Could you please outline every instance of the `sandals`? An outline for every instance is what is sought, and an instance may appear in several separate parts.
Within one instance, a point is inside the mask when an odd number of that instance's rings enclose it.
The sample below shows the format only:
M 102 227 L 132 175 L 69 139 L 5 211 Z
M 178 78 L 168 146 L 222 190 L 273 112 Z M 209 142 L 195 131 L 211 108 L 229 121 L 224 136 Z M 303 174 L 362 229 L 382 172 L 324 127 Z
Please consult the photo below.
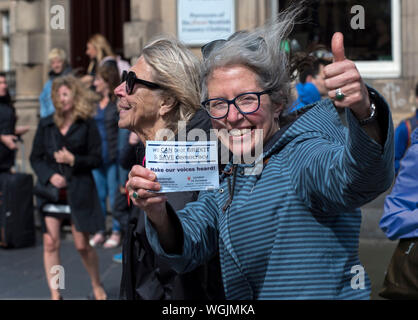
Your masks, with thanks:
M 121 235 L 117 233 L 112 233 L 111 237 L 107 239 L 103 246 L 105 248 L 110 249 L 118 247 L 120 244 L 121 239 Z
M 95 293 L 95 289 L 93 288 L 92 292 L 87 296 L 87 300 L 106 300 L 108 299 L 106 291 L 103 285 L 101 285 L 99 289 L 99 291 L 102 290 L 101 295 L 100 297 L 96 297 Z
M 89 242 L 90 246 L 95 247 L 104 243 L 106 239 L 102 233 L 97 233 L 92 237 Z

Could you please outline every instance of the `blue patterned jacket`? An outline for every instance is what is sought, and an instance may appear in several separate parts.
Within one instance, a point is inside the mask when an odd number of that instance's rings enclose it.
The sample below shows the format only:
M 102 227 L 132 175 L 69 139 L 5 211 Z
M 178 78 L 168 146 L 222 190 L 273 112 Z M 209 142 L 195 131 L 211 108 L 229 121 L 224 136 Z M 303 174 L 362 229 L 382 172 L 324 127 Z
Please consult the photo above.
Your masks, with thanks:
M 158 237 L 150 222 L 146 222 L 147 236 L 156 253 L 168 260 L 178 272 L 188 271 L 207 260 L 219 247 L 225 294 L 228 299 L 370 299 L 370 281 L 366 273 L 360 273 L 362 269 L 358 254 L 361 213 L 359 207 L 369 202 L 390 187 L 394 176 L 393 164 L 394 160 L 393 126 L 389 107 L 383 99 L 377 95 L 378 120 L 385 138 L 383 147 L 372 140 L 363 130 L 350 110 L 346 110 L 347 128 L 343 126 L 332 102 L 328 99 L 315 104 L 287 128 L 274 135 L 263 157 L 271 157 L 260 175 L 244 175 L 244 165 L 236 165 L 233 200 L 226 211 L 222 210 L 229 197 L 228 184 L 233 180 L 233 176 L 221 175 L 219 191 L 201 192 L 198 200 L 187 205 L 183 210 L 176 212 L 184 232 L 183 255 L 170 255 L 165 253 L 158 242 Z

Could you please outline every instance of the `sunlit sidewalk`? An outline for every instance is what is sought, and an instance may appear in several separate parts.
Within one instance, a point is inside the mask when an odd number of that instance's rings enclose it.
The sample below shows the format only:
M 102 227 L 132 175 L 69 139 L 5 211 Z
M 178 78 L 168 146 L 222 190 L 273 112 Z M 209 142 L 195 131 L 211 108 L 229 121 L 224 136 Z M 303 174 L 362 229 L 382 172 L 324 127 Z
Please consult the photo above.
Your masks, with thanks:
M 42 240 L 40 231 L 37 229 L 37 246 L 19 249 L 0 249 L 0 300 L 47 300 L 50 296 L 45 277 L 43 266 Z M 92 291 L 90 281 L 87 272 L 82 264 L 81 259 L 74 245 L 71 233 L 63 232 L 64 236 L 61 241 L 61 263 L 65 271 L 65 289 L 61 291 L 62 295 L 65 300 L 85 300 L 92 295 Z M 112 261 L 113 255 L 121 251 L 121 247 L 112 249 L 97 248 L 101 279 L 110 300 L 118 299 L 122 268 L 121 264 Z

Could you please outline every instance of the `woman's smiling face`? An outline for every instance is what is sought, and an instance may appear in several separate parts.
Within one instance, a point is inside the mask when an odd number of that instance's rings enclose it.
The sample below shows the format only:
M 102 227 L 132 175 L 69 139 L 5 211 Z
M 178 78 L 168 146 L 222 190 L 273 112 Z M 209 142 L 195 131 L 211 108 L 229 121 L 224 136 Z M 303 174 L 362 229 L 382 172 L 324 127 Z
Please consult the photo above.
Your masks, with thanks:
M 273 134 L 279 129 L 278 118 L 281 110 L 281 106 L 273 104 L 268 94 L 264 94 L 260 96 L 260 107 L 255 113 L 242 115 L 232 103 L 229 107 L 229 112 L 225 118 L 221 119 L 212 119 L 213 128 L 218 130 L 218 136 L 221 142 L 225 145 L 236 155 L 244 155 L 253 153 L 257 145 L 266 143 Z M 232 65 L 234 66 L 223 67 L 215 69 L 210 76 L 207 83 L 208 93 L 208 99 L 221 98 L 231 100 L 242 93 L 251 92 L 260 92 L 264 90 L 257 82 L 257 74 L 248 67 L 241 65 Z
M 141 84 L 136 84 L 133 91 L 129 96 L 126 92 L 126 83 L 122 82 L 114 91 L 119 99 L 118 107 L 119 111 L 119 127 L 128 129 L 137 132 L 154 126 L 157 119 L 162 99 L 156 90 L 152 90 Z M 138 78 L 149 81 L 153 81 L 152 68 L 148 65 L 143 57 L 140 57 L 136 64 L 129 70 L 134 72 Z

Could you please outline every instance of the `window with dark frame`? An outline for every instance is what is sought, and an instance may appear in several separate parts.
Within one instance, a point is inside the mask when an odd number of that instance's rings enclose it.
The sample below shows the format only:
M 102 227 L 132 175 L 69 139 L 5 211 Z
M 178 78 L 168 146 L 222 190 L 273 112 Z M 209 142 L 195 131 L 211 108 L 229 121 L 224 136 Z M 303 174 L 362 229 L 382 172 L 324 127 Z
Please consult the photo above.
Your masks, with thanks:
M 9 71 L 10 69 L 10 23 L 9 12 L 7 11 L 2 11 L 0 12 L 1 34 L 1 67 L 2 71 Z
M 311 0 L 302 17 L 303 23 L 295 25 L 291 38 L 296 46 L 303 50 L 318 44 L 324 45 L 329 48 L 331 43 L 331 39 L 334 32 L 339 31 L 344 34 L 344 42 L 347 58 L 356 61 L 393 61 L 394 58 L 393 47 L 391 0 Z M 289 0 L 279 0 L 279 10 L 285 9 L 291 1 Z M 361 6 L 364 11 L 364 17 L 360 11 L 352 10 L 354 6 Z M 364 22 L 364 29 L 362 27 L 360 22 Z
M 8 89 L 11 96 L 13 98 L 15 97 L 16 87 L 16 77 L 15 72 L 12 68 L 11 56 L 10 39 L 10 15 L 8 10 L 2 10 L 0 13 L 0 59 L 0 70 L 6 74 L 6 80 L 8 84 Z

